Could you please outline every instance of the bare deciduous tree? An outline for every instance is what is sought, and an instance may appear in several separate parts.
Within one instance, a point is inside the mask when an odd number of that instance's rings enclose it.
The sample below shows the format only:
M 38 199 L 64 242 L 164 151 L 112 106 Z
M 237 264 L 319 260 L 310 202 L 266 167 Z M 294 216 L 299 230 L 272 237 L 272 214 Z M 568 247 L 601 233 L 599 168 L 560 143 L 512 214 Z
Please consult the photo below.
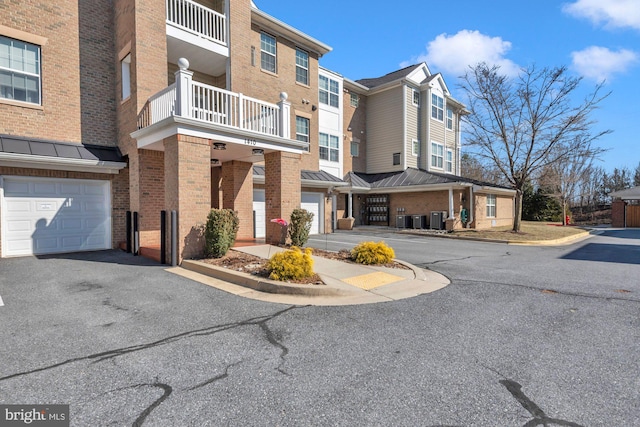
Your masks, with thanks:
M 468 71 L 463 78 L 462 88 L 467 94 L 470 115 L 466 117 L 468 135 L 467 140 L 477 154 L 492 162 L 516 191 L 516 206 L 513 231 L 520 232 L 522 212 L 522 190 L 527 180 L 544 167 L 571 156 L 582 156 L 593 151 L 594 142 L 603 135 L 608 134 L 609 130 L 594 133 L 592 129 L 595 121 L 591 119 L 591 114 L 608 94 L 601 95 L 603 84 L 597 85 L 592 93 L 575 106 L 571 98 L 583 79 L 569 76 L 566 67 L 544 68 L 539 70 L 534 66 L 523 69 L 518 77 L 513 79 L 501 74 L 498 66 L 490 66 L 485 63 L 480 63 Z

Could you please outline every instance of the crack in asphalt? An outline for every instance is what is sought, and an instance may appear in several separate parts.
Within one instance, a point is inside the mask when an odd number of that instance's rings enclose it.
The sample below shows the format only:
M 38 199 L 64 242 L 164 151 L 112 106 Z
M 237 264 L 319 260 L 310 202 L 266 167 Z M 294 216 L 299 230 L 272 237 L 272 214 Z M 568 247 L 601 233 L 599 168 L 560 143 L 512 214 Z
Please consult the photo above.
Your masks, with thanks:
M 147 386 L 160 388 L 164 391 L 163 395 L 155 401 L 143 411 L 140 414 L 132 424 L 132 427 L 140 427 L 143 423 L 149 414 L 165 400 L 169 397 L 173 390 L 171 386 L 161 383 L 158 382 L 150 384 L 140 384 L 129 387 L 130 388 L 138 388 Z
M 239 361 L 232 364 L 226 366 L 223 373 L 217 376 L 211 378 L 192 387 L 187 389 L 188 391 L 192 391 L 205 386 L 226 378 L 228 377 L 228 371 L 230 368 L 240 364 L 243 361 Z
M 511 252 L 506 252 L 501 255 L 490 255 L 484 256 L 478 255 L 474 255 L 458 258 L 445 259 L 429 262 L 417 264 L 414 265 L 420 268 L 428 268 L 428 266 L 454 261 L 462 261 L 475 258 L 485 258 L 496 257 L 496 256 L 500 257 L 504 257 L 511 256 Z
M 70 359 L 50 365 L 26 371 L 14 373 L 6 376 L 0 377 L 0 382 L 28 375 L 53 369 L 66 365 L 82 361 L 89 361 L 96 363 L 111 359 L 128 354 L 165 345 L 187 338 L 211 335 L 228 330 L 246 326 L 259 325 L 264 332 L 266 322 L 272 320 L 285 313 L 294 309 L 305 307 L 294 305 L 271 315 L 261 316 L 238 322 L 219 325 L 189 331 L 174 335 L 148 343 L 135 345 Z M 267 340 L 282 351 L 280 358 L 283 359 L 289 351 L 275 337 L 272 333 L 267 333 Z M 280 367 L 285 362 L 281 362 Z
M 291 376 L 282 368 L 286 361 L 285 357 L 286 357 L 289 351 L 287 347 L 280 343 L 277 336 L 273 332 L 266 324 L 265 322 L 260 322 L 259 325 L 262 330 L 265 334 L 267 341 L 271 344 L 277 348 L 281 349 L 280 358 L 280 363 L 275 369 L 284 375 Z
M 460 279 L 452 282 L 453 285 L 471 285 L 475 283 L 523 288 L 538 291 L 552 291 L 556 294 L 566 296 L 570 296 L 588 298 L 600 300 L 613 301 L 636 302 L 636 303 L 640 302 L 640 299 L 631 298 L 613 297 L 602 296 L 582 293 L 561 291 L 559 290 L 547 288 L 541 288 L 529 285 L 525 285 L 514 283 L 509 283 L 490 281 L 467 279 Z
M 525 423 L 522 427 L 534 427 L 539 426 L 548 427 L 552 424 L 567 427 L 584 427 L 583 425 L 573 422 L 547 416 L 543 410 L 534 402 L 530 398 L 526 396 L 522 390 L 522 385 L 515 381 L 507 377 L 495 369 L 478 362 L 479 365 L 493 372 L 504 379 L 499 381 L 516 400 L 533 418 L 533 419 Z

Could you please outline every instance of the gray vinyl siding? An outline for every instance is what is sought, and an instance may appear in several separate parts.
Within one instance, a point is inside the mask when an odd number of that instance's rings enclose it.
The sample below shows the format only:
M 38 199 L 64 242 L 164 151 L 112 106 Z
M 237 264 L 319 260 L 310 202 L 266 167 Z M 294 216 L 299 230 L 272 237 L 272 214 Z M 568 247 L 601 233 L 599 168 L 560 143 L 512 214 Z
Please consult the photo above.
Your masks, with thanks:
M 403 127 L 403 86 L 397 87 L 369 96 L 367 102 L 367 173 L 378 173 L 403 170 L 402 160 L 404 156 L 403 149 L 404 134 Z M 401 152 L 401 164 L 393 166 L 393 153 Z
M 407 162 L 406 167 L 418 168 L 418 157 L 412 155 L 413 149 L 412 145 L 414 139 L 421 141 L 419 133 L 419 112 L 421 108 L 418 107 L 413 104 L 413 89 L 410 87 L 406 87 L 406 112 L 407 110 L 406 121 L 405 148 L 407 155 Z

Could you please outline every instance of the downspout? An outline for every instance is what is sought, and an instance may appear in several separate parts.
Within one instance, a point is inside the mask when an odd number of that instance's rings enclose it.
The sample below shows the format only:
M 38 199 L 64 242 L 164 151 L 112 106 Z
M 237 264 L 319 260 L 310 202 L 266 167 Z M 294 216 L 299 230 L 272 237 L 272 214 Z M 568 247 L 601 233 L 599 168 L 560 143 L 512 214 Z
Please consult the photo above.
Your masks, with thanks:
M 449 215 L 448 219 L 455 219 L 454 210 L 453 188 L 454 187 L 450 187 L 449 190 Z
M 353 218 L 353 195 L 351 189 L 348 194 L 348 213 L 347 217 L 352 218 Z

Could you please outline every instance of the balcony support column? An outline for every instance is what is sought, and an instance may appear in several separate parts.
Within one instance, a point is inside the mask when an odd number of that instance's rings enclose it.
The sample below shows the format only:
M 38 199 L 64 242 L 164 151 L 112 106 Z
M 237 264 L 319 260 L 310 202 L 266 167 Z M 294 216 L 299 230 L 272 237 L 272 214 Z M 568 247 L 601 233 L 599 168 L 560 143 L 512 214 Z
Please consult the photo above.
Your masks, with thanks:
M 176 84 L 176 95 L 175 116 L 190 117 L 193 103 L 192 96 L 192 82 L 193 72 L 188 70 L 189 62 L 186 58 L 180 58 L 178 61 L 179 70 L 175 72 Z
M 276 105 L 278 105 L 280 110 L 279 115 L 279 123 L 280 135 L 284 138 L 291 139 L 291 103 L 287 101 L 288 95 L 286 92 L 280 92 L 280 102 Z

